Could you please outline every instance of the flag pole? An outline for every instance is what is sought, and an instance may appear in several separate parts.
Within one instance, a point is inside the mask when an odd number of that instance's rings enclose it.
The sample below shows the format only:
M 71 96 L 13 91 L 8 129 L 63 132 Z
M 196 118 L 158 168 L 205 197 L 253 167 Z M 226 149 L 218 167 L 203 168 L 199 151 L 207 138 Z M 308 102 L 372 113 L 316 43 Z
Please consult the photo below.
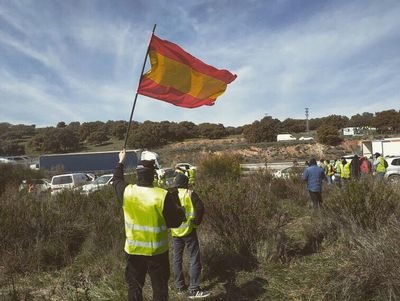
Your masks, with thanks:
M 128 136 L 129 131 L 131 126 L 132 120 L 133 115 L 137 100 L 138 96 L 138 91 L 140 84 L 144 71 L 148 56 L 151 42 L 153 36 L 156 28 L 156 24 L 154 24 L 154 25 L 149 43 L 147 49 L 142 68 L 138 84 L 138 88 L 137 88 L 135 96 L 134 101 L 131 112 L 127 129 L 125 136 L 125 140 L 123 149 L 127 148 L 126 147 Z

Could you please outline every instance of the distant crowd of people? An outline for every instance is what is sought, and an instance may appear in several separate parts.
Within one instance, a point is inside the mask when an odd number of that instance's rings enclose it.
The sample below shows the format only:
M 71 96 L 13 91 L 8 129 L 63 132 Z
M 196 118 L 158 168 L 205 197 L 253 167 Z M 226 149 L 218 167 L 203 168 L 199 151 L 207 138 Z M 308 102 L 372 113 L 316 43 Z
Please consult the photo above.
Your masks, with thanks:
M 309 162 L 305 161 L 307 166 L 303 174 L 303 180 L 307 182 L 307 186 L 310 196 L 310 206 L 314 208 L 319 208 L 322 203 L 322 197 L 321 193 L 322 189 L 322 181 L 326 180 L 329 185 L 336 185 L 344 189 L 350 180 L 355 180 L 366 177 L 373 174 L 377 180 L 382 181 L 385 175 L 387 167 L 387 162 L 380 153 L 375 153 L 373 157 L 369 158 L 362 156 L 361 157 L 354 155 L 350 160 L 343 157 L 340 159 L 330 160 L 322 159 L 318 162 L 313 157 Z

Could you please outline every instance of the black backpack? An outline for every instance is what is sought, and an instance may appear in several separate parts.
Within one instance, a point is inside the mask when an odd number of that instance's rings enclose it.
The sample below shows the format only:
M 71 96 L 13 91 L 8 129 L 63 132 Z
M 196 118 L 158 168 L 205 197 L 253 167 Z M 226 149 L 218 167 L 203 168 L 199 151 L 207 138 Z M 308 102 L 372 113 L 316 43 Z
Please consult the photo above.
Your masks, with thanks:
M 388 168 L 388 163 L 384 158 L 384 167 L 387 168 Z

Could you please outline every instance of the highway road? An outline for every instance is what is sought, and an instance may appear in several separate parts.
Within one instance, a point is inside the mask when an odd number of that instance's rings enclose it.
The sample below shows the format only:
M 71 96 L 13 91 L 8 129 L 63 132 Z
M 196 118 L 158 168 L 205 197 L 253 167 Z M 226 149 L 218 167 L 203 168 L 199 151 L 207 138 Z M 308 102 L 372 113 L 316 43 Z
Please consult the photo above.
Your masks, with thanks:
M 255 163 L 241 164 L 241 169 L 243 174 L 253 173 L 257 171 L 258 170 L 266 169 L 267 168 L 272 172 L 274 172 L 288 167 L 293 166 L 293 161 L 280 161 L 282 162 L 260 163 Z M 300 161 L 302 162 L 298 162 L 299 165 L 304 166 L 305 162 Z

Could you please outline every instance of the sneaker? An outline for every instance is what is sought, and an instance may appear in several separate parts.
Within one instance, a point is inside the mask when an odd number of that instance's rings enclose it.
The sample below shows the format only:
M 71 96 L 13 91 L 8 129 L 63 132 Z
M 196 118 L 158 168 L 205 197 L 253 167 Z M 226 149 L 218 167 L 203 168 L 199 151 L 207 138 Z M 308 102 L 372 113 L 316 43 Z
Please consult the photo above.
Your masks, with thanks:
M 187 292 L 188 291 L 184 288 L 180 289 L 176 289 L 178 290 L 176 291 L 177 295 L 185 295 Z
M 211 295 L 211 293 L 207 291 L 197 290 L 195 291 L 189 291 L 189 295 L 188 293 L 189 299 L 191 299 L 205 298 Z

